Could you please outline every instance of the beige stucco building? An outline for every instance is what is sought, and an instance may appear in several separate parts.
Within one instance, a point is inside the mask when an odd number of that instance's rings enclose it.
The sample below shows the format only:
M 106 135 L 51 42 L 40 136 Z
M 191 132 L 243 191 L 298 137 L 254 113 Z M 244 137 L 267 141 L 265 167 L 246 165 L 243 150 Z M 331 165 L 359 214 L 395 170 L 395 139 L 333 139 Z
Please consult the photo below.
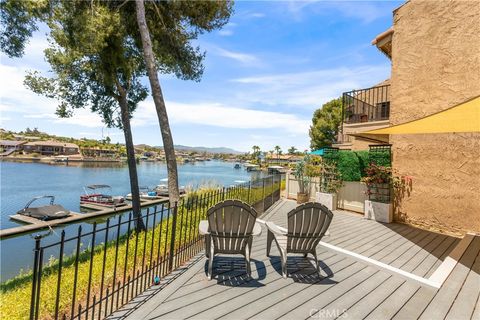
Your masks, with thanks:
M 358 133 L 379 125 L 395 125 L 422 118 L 452 107 L 480 95 L 480 5 L 473 1 L 427 1 L 413 0 L 407 2 L 393 12 L 393 27 L 375 37 L 372 43 L 391 60 L 392 65 L 389 92 L 389 114 L 386 123 L 356 122 L 356 128 Z M 395 204 L 395 219 L 413 224 L 450 233 L 462 234 L 468 231 L 480 232 L 480 132 L 464 133 L 396 134 L 387 136 L 382 139 L 392 145 L 393 167 L 400 175 L 413 177 L 411 188 Z M 340 146 L 350 143 L 349 149 L 366 149 L 367 142 L 354 137 L 352 141 L 341 141 Z M 350 133 L 352 124 L 343 123 L 344 134 Z
M 409 1 L 394 12 L 392 46 L 391 99 L 390 123 L 394 125 L 417 119 L 446 109 L 480 95 L 480 5 L 473 1 Z M 401 175 L 409 175 L 414 178 L 410 196 L 406 196 L 396 210 L 397 218 L 425 226 L 461 233 L 468 231 L 480 232 L 480 133 L 467 133 L 422 134 L 414 135 L 390 135 L 393 155 L 393 166 Z

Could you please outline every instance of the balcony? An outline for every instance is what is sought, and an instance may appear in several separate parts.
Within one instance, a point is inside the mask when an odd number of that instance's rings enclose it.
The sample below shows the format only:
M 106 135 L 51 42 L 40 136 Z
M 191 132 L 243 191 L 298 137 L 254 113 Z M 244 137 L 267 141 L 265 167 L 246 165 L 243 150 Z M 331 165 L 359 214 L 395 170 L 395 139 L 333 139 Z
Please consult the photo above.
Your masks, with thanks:
M 266 257 L 266 228 L 254 241 L 252 253 L 252 277 L 247 276 L 243 259 L 235 256 L 218 256 L 214 262 L 215 275 L 211 281 L 207 280 L 205 272 L 205 257 L 201 252 L 172 275 L 165 277 L 159 285 L 153 286 L 110 317 L 110 319 L 275 319 L 367 319 L 442 319 L 446 318 L 465 319 L 475 318 L 474 312 L 478 291 L 467 291 L 474 288 L 478 274 L 479 258 L 473 263 L 480 250 L 480 237 L 467 236 L 462 240 L 441 234 L 418 229 L 404 224 L 382 224 L 345 211 L 336 211 L 329 229 L 330 234 L 322 239 L 317 249 L 322 266 L 321 277 L 317 274 L 311 260 L 299 255 L 290 255 L 287 261 L 288 279 L 282 279 L 279 252 L 274 244 L 271 257 Z M 286 227 L 288 212 L 297 205 L 293 200 L 278 200 L 261 218 Z M 457 255 L 458 264 L 451 271 L 451 275 L 439 285 L 433 282 L 437 269 L 441 270 Z M 462 247 L 469 247 L 463 255 L 456 252 Z
M 342 111 L 345 124 L 349 124 L 370 122 L 388 120 L 390 112 L 390 84 L 380 85 L 369 88 L 350 91 L 343 93 L 342 101 L 343 109 Z

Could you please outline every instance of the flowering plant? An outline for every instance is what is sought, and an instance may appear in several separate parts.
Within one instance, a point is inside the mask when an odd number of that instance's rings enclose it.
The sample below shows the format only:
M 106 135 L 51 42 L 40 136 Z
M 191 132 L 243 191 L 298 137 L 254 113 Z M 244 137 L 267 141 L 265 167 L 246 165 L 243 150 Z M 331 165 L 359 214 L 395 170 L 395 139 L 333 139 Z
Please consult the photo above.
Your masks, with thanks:
M 371 163 L 365 170 L 366 176 L 362 178 L 362 182 L 366 183 L 367 189 L 366 193 L 372 201 L 373 200 L 386 203 L 390 203 L 392 189 L 396 190 L 404 188 L 406 185 L 410 185 L 413 177 L 407 176 L 403 176 L 401 177 L 394 173 L 391 167 L 387 166 L 382 166 Z

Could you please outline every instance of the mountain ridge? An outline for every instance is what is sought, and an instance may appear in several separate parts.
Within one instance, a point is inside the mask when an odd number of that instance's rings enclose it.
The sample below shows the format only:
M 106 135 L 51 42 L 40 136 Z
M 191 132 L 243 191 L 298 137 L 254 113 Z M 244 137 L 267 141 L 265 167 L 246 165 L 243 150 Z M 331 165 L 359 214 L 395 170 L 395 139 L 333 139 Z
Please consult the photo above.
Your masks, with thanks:
M 228 154 L 242 154 L 245 152 L 238 151 L 231 148 L 225 147 L 215 147 L 193 146 L 178 145 L 174 145 L 175 150 L 190 151 L 201 152 L 214 153 L 221 154 L 219 153 Z M 163 146 L 155 146 L 155 148 L 159 148 L 163 149 Z

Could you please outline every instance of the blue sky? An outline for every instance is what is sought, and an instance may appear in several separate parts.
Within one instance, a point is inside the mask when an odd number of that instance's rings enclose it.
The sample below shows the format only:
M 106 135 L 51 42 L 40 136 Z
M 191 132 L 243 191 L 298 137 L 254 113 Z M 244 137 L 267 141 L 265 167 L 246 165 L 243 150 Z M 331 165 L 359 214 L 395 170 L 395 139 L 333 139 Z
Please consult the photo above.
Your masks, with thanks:
M 271 151 L 276 144 L 286 150 L 290 145 L 304 151 L 309 145 L 308 130 L 314 110 L 330 99 L 340 96 L 342 92 L 370 86 L 389 78 L 391 62 L 370 44 L 372 39 L 392 25 L 392 12 L 401 2 L 385 2 L 247 1 L 237 1 L 230 22 L 221 30 L 200 36 L 196 43 L 207 52 L 204 75 L 200 83 L 179 80 L 170 75 L 161 75 L 161 82 L 167 105 L 175 144 L 215 147 L 224 146 L 248 152 L 254 144 Z M 99 116 L 85 110 L 79 111 L 71 119 L 58 119 L 55 115 L 56 101 L 35 95 L 22 85 L 26 70 L 50 70 L 43 58 L 43 50 L 47 45 L 45 32 L 37 32 L 30 42 L 26 54 L 22 59 L 10 59 L 0 53 L 0 127 L 16 131 L 35 127 L 52 134 L 100 139 L 108 134 L 113 141 L 123 142 L 122 131 L 104 128 Z M 141 103 L 132 120 L 134 143 L 139 144 L 161 145 L 161 138 L 153 103 L 150 97 Z

